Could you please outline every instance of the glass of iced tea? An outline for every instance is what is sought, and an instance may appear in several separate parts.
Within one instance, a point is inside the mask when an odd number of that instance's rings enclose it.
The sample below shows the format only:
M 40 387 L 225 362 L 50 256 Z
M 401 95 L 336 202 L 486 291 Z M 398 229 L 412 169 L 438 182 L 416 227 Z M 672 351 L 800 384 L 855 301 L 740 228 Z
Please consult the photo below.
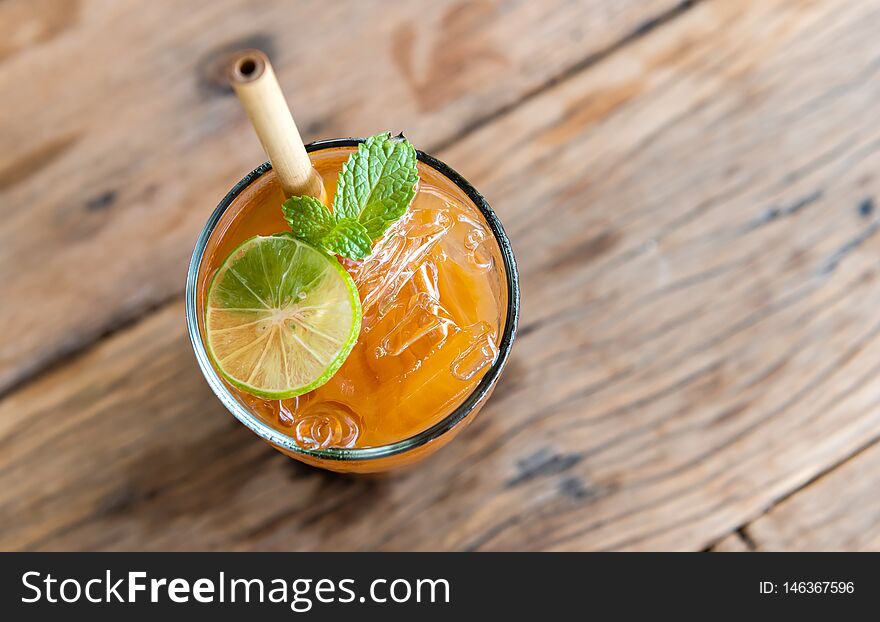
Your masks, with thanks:
M 232 384 L 220 373 L 206 343 L 206 309 L 209 287 L 223 262 L 239 245 L 255 236 L 271 236 L 288 228 L 279 208 L 286 198 L 268 161 L 243 178 L 220 203 L 200 234 L 189 268 L 186 292 L 186 311 L 190 338 L 201 370 L 217 397 L 237 419 L 282 453 L 312 465 L 340 472 L 378 472 L 410 464 L 441 448 L 473 420 L 494 389 L 508 357 L 516 331 L 520 298 L 516 262 L 502 225 L 483 197 L 461 176 L 439 160 L 419 151 L 417 164 L 419 179 L 416 194 L 405 215 L 391 226 L 375 244 L 370 256 L 361 260 L 339 260 L 356 285 L 362 312 L 359 334 L 351 352 L 331 378 L 315 389 L 287 399 L 266 399 Z M 305 147 L 330 196 L 337 192 L 336 181 L 342 166 L 363 139 L 338 139 L 314 142 Z

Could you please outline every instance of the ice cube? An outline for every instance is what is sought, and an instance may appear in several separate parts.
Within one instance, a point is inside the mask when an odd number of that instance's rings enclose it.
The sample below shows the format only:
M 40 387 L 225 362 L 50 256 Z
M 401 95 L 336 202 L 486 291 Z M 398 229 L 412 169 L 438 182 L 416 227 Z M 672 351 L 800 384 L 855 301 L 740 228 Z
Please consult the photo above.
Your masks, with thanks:
M 481 370 L 494 362 L 498 354 L 498 350 L 495 340 L 495 332 L 487 322 L 479 322 L 473 325 L 465 327 L 464 331 L 468 336 L 470 343 L 453 361 L 450 370 L 454 377 L 463 381 L 469 380 Z
M 397 299 L 404 287 L 419 271 L 424 262 L 453 225 L 453 220 L 443 206 L 412 208 L 408 214 L 394 225 L 378 243 L 370 257 L 351 270 L 362 299 L 363 331 L 368 332 L 395 307 Z
M 307 449 L 348 448 L 354 446 L 362 428 L 359 418 L 355 412 L 348 406 L 340 402 L 330 401 L 320 401 L 309 403 L 296 413 L 293 432 L 298 445 Z
M 421 292 L 408 299 L 407 310 L 403 316 L 389 331 L 381 342 L 380 351 L 376 353 L 384 356 L 398 356 L 414 343 L 425 337 L 431 336 L 431 347 L 440 347 L 448 335 L 449 331 L 457 328 L 455 322 L 442 306 L 437 298 L 427 292 Z
M 494 258 L 491 244 L 494 244 L 494 238 L 491 232 L 485 224 L 466 214 L 460 213 L 456 215 L 452 230 L 444 242 L 444 250 L 446 257 L 474 273 L 484 273 L 494 268 Z

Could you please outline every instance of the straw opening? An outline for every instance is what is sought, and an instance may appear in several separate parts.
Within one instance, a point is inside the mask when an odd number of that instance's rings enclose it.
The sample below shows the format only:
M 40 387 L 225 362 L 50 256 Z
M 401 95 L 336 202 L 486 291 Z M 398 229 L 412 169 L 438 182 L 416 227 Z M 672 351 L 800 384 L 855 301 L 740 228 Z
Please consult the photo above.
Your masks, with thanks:
M 265 60 L 259 52 L 250 50 L 239 54 L 233 61 L 229 73 L 229 78 L 232 82 L 241 83 L 251 82 L 257 79 L 264 73 L 266 66 Z

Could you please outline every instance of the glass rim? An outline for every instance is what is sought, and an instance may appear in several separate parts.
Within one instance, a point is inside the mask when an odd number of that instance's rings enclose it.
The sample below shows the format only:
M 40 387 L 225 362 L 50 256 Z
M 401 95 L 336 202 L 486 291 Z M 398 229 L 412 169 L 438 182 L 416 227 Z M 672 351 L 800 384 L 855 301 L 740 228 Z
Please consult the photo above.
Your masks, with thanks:
M 188 269 L 185 298 L 188 333 L 199 367 L 212 390 L 229 412 L 253 432 L 268 442 L 293 453 L 316 459 L 336 461 L 359 461 L 379 459 L 404 453 L 430 443 L 456 427 L 486 398 L 495 386 L 508 359 L 516 333 L 519 316 L 520 296 L 519 279 L 516 262 L 509 240 L 500 221 L 482 195 L 461 175 L 443 162 L 417 149 L 418 160 L 442 174 L 466 194 L 483 215 L 498 245 L 503 259 L 508 296 L 504 330 L 499 345 L 497 358 L 471 393 L 450 413 L 433 425 L 418 433 L 394 443 L 369 447 L 309 449 L 297 445 L 292 437 L 273 427 L 251 412 L 235 398 L 225 385 L 211 363 L 204 345 L 197 315 L 197 303 L 198 275 L 209 239 L 224 213 L 243 190 L 272 168 L 268 161 L 257 167 L 238 182 L 219 203 L 205 225 L 196 243 Z M 305 146 L 308 153 L 326 149 L 344 147 L 357 147 L 365 138 L 338 138 L 311 142 Z

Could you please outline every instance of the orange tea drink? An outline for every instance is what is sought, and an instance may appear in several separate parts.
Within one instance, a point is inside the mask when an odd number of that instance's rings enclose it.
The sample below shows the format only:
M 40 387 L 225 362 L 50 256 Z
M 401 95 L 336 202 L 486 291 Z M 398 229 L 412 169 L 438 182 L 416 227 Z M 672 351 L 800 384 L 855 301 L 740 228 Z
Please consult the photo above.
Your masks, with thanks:
M 518 304 L 515 264 L 502 228 L 480 195 L 449 167 L 412 149 L 412 177 L 386 193 L 393 199 L 414 180 L 404 211 L 397 207 L 368 208 L 387 217 L 378 225 L 371 214 L 362 214 L 363 230 L 376 235 L 360 240 L 342 236 L 345 185 L 363 181 L 342 174 L 344 167 L 360 167 L 357 139 L 309 144 L 309 156 L 327 191 L 324 206 L 309 197 L 287 199 L 268 163 L 247 177 L 225 199 L 206 228 L 193 259 L 188 290 L 188 311 L 193 344 L 207 379 L 226 406 L 249 427 L 281 451 L 307 463 L 339 471 L 381 471 L 415 461 L 446 443 L 473 418 L 492 390 L 506 358 L 514 334 Z M 381 140 L 390 153 L 398 139 L 385 134 L 370 139 L 382 158 Z M 361 203 L 373 202 L 384 186 L 373 178 L 376 191 Z

